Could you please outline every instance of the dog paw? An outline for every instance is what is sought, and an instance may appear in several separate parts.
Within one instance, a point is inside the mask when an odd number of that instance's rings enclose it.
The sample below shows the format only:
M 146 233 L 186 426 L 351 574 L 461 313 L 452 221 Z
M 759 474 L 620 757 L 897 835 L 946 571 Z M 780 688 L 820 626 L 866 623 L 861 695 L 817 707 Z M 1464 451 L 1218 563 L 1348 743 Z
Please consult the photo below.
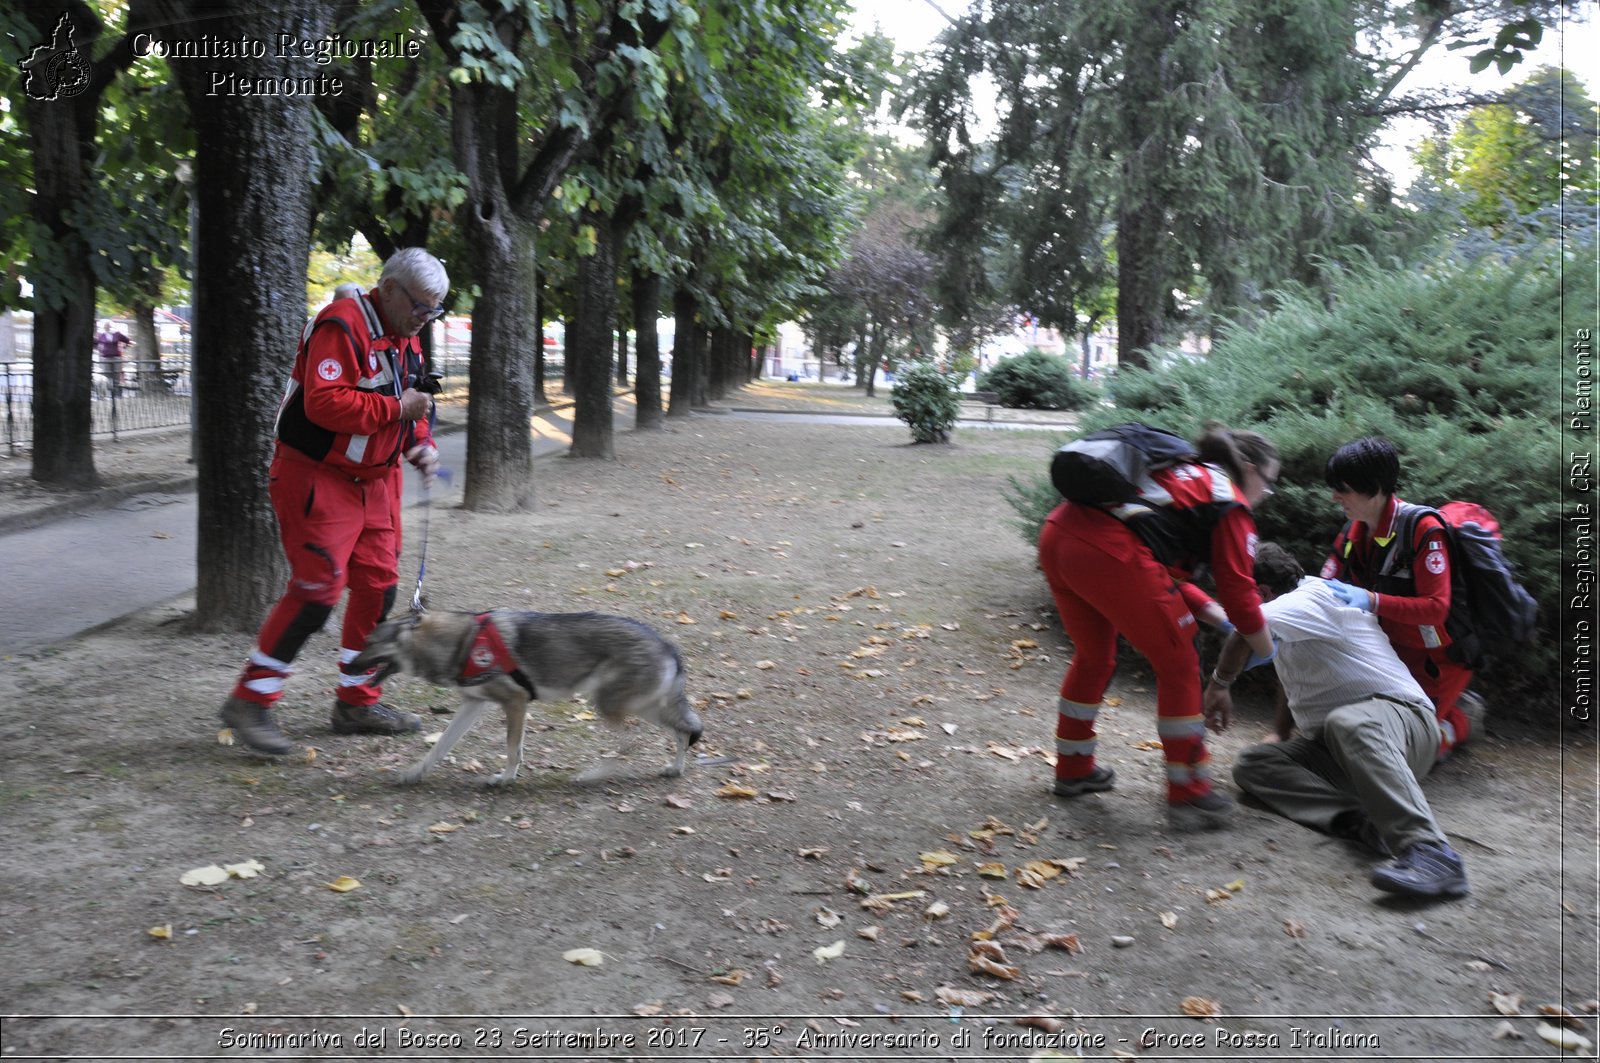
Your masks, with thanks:
M 491 788 L 497 788 L 509 786 L 517 779 L 517 773 L 513 771 L 505 771 L 495 775 L 489 779 L 486 785 Z
M 683 773 L 683 767 L 681 764 L 671 763 L 662 768 L 660 772 L 660 777 L 671 778 L 680 777 Z
M 398 782 L 402 785 L 414 785 L 420 782 L 426 772 L 420 767 L 412 767 L 399 773 L 398 778 Z

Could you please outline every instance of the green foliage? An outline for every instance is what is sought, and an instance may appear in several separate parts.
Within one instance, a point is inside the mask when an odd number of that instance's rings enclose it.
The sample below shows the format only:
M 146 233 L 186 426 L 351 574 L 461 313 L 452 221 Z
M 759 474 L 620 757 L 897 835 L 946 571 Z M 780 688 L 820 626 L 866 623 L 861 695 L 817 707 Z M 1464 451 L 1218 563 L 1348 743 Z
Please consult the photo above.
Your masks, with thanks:
M 1562 321 L 1594 321 L 1595 291 L 1561 266 L 1561 251 L 1547 245 L 1515 257 L 1441 261 L 1422 269 L 1386 269 L 1367 262 L 1340 273 L 1332 302 L 1303 292 L 1281 293 L 1281 309 L 1246 328 L 1231 328 L 1204 361 L 1172 358 L 1155 370 L 1120 372 L 1109 388 L 1118 408 L 1086 413 L 1083 430 L 1137 418 L 1193 437 L 1207 418 L 1264 432 L 1279 448 L 1284 467 L 1276 494 L 1255 515 L 1262 535 L 1291 549 L 1312 572 L 1318 569 L 1342 520 L 1322 479 L 1326 460 L 1336 447 L 1362 435 L 1377 434 L 1394 441 L 1402 456 L 1401 497 L 1435 505 L 1457 498 L 1484 503 L 1498 516 L 1506 535 L 1505 550 L 1527 588 L 1546 606 L 1541 644 L 1514 659 L 1492 662 L 1483 677 L 1501 692 L 1550 694 L 1559 684 L 1553 623 L 1558 600 L 1560 497 L 1550 460 L 1562 451 L 1561 421 L 1550 414 L 1550 358 L 1563 349 Z M 1026 534 L 1032 535 L 1057 499 L 1042 465 L 1039 480 L 1017 485 L 1011 500 Z M 1580 258 L 1594 255 L 1593 244 L 1567 250 Z
M 1082 410 L 1094 404 L 1098 397 L 1097 389 L 1081 380 L 1062 357 L 1047 354 L 1036 348 L 1031 348 L 1022 355 L 1002 360 L 979 379 L 978 389 L 996 392 L 1001 405 L 1008 407 L 1053 410 Z
M 909 425 L 915 443 L 941 443 L 949 441 L 949 434 L 959 413 L 959 389 L 955 379 L 925 363 L 906 365 L 897 376 L 892 395 L 892 400 L 897 416 Z

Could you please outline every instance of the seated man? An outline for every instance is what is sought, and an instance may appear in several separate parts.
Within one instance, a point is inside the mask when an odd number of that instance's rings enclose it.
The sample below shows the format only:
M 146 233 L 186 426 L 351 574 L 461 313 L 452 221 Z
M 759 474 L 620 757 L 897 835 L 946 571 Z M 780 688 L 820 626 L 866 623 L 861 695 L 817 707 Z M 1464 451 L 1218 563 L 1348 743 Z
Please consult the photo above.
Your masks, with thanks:
M 1273 662 L 1288 699 L 1276 722 L 1276 740 L 1250 747 L 1239 754 L 1232 773 L 1238 786 L 1286 817 L 1337 836 L 1359 840 L 1379 852 L 1399 855 L 1373 870 L 1371 880 L 1380 890 L 1423 897 L 1460 896 L 1469 892 L 1462 858 L 1450 847 L 1433 816 L 1419 783 L 1435 762 L 1441 732 L 1428 697 L 1400 661 L 1374 615 L 1343 605 L 1325 581 L 1306 577 L 1294 557 L 1274 543 L 1259 545 L 1253 568 L 1270 630 L 1279 647 Z M 1232 708 L 1229 688 L 1250 654 L 1243 640 L 1233 633 L 1225 644 L 1203 698 L 1208 727 L 1225 729 Z M 1291 718 L 1301 734 L 1290 738 Z

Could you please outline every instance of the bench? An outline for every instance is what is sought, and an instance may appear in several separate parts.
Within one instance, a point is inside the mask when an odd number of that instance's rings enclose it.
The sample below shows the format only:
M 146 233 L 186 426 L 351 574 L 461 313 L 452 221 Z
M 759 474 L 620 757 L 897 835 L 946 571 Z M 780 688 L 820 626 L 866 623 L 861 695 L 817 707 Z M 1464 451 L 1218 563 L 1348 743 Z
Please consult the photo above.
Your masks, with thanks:
M 992 391 L 975 391 L 962 396 L 965 401 L 982 404 L 984 408 L 986 421 L 992 422 L 994 412 L 999 406 L 999 399 L 998 394 Z

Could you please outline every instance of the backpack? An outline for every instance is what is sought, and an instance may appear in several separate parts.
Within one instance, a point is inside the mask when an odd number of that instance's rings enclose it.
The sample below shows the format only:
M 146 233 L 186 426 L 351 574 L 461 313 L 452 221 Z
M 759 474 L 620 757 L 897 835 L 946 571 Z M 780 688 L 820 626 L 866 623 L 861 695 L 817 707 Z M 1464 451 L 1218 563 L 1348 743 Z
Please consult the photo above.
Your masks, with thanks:
M 1451 605 L 1445 628 L 1452 640 L 1447 652 L 1451 659 L 1476 669 L 1485 656 L 1531 640 L 1536 631 L 1537 602 L 1516 579 L 1515 570 L 1502 551 L 1503 536 L 1498 521 L 1486 507 L 1465 501 L 1451 501 L 1438 509 L 1404 502 L 1396 512 L 1396 542 L 1378 573 L 1384 584 L 1410 579 L 1417 519 L 1432 514 L 1443 524 L 1452 570 Z
M 1180 436 L 1136 422 L 1117 425 L 1085 435 L 1060 447 L 1052 459 L 1051 480 L 1061 495 L 1069 501 L 1100 506 L 1119 505 L 1139 500 L 1139 484 L 1150 472 L 1197 459 L 1198 455 L 1191 444 Z

